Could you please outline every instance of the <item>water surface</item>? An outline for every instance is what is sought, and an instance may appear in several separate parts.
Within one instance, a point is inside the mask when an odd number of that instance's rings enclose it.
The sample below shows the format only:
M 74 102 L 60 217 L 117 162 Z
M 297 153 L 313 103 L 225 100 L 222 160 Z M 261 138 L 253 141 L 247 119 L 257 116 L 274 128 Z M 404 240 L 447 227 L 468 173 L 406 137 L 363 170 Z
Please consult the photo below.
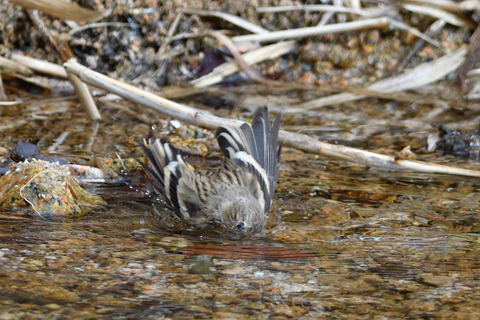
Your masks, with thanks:
M 432 318 L 473 319 L 480 317 L 480 253 L 479 180 L 471 178 L 388 171 L 307 154 L 285 148 L 281 165 L 279 183 L 266 235 L 237 241 L 213 234 L 172 230 L 157 215 L 169 214 L 143 193 L 145 189 L 138 172 L 133 174 L 134 186 L 89 186 L 109 203 L 107 208 L 78 219 L 47 220 L 36 217 L 0 214 L 0 319 L 96 319 L 199 319 L 222 318 L 282 319 L 288 317 L 302 319 L 428 319 Z M 88 164 L 101 157 L 116 158 L 116 152 L 124 158 L 139 154 L 137 144 L 154 125 L 155 130 L 168 132 L 173 129 L 155 113 L 148 116 L 131 106 L 140 116 L 133 117 L 130 112 L 104 105 L 102 112 L 107 120 L 96 126 L 89 124 L 75 104 L 67 101 L 47 108 L 27 106 L 21 111 L 28 122 L 1 132 L 2 143 L 12 147 L 14 138 L 31 139 L 40 138 L 40 147 L 44 152 L 62 132 L 69 131 L 69 136 L 53 153 L 75 162 Z M 386 108 L 383 103 L 357 104 L 319 112 L 316 116 L 284 116 L 284 128 L 309 133 L 320 139 L 393 155 L 410 143 L 421 160 L 473 168 L 477 167 L 477 163 L 427 153 L 424 147 L 426 136 L 437 129 L 421 117 L 430 111 L 429 106 L 413 111 L 400 104 Z M 209 131 L 189 128 L 171 131 L 180 137 L 188 136 L 190 142 L 212 149 L 212 135 Z M 436 122 L 455 121 L 454 115 L 443 115 Z M 0 118 L 3 125 L 17 120 L 13 115 Z M 73 115 L 65 114 L 64 109 L 76 110 Z M 226 116 L 231 111 L 219 110 Z

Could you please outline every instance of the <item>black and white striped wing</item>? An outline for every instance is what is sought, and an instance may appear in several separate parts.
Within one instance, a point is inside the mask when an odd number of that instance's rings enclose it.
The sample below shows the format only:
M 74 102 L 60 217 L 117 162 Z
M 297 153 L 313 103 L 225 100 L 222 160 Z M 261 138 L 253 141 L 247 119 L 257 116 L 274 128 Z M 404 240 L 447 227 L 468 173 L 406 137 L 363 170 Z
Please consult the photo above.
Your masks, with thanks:
M 252 124 L 245 123 L 238 127 L 220 127 L 217 131 L 216 135 L 221 150 L 223 154 L 237 165 L 244 168 L 256 178 L 260 190 L 263 195 L 263 199 L 258 199 L 263 206 L 266 213 L 271 204 L 277 182 L 281 147 L 278 143 L 278 134 L 281 114 L 277 114 L 272 124 L 270 124 L 267 107 L 258 108 L 254 114 Z
M 178 198 L 178 190 L 182 177 L 185 173 L 185 170 L 190 170 L 186 165 L 183 159 L 176 148 L 167 143 L 163 143 L 158 139 L 150 138 L 147 145 L 142 145 L 143 150 L 148 158 L 149 166 L 142 164 L 152 178 L 157 193 L 165 203 L 167 207 L 174 211 L 180 218 L 184 218 L 185 213 Z

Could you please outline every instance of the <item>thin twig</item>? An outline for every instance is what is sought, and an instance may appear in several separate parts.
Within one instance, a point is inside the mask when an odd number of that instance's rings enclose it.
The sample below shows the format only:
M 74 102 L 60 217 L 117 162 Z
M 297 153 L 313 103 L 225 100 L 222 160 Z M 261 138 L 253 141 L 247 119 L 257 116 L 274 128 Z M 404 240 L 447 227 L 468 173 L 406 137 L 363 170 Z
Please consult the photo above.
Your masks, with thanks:
M 258 34 L 267 33 L 270 31 L 263 28 L 246 20 L 228 13 L 216 11 L 211 11 L 193 10 L 185 9 L 180 12 L 187 14 L 193 14 L 201 16 L 211 16 L 215 17 L 220 18 L 242 28 L 253 33 Z
M 242 55 L 243 59 L 247 65 L 252 65 L 265 60 L 272 59 L 292 51 L 296 47 L 296 43 L 293 41 L 287 41 L 285 42 L 280 42 L 251 51 Z M 189 83 L 197 87 L 205 87 L 219 82 L 223 80 L 223 78 L 240 70 L 238 65 L 233 61 L 229 61 L 217 67 L 210 73 L 192 81 Z
M 260 12 L 277 12 L 299 10 L 303 10 L 307 12 L 315 12 L 317 11 L 326 12 L 317 26 L 325 25 L 327 20 L 335 13 L 347 13 L 364 17 L 375 18 L 383 17 L 388 20 L 391 25 L 401 29 L 407 30 L 422 39 L 437 47 L 440 46 L 439 42 L 424 34 L 417 29 L 385 16 L 386 12 L 392 9 L 393 7 L 378 8 L 370 9 L 348 8 L 343 6 L 335 5 L 305 5 L 303 6 L 290 6 L 268 7 L 256 9 Z
M 458 3 L 454 1 L 448 0 L 433 0 L 435 1 L 429 0 L 401 0 L 400 2 L 415 4 L 420 6 L 427 7 L 432 7 L 444 10 L 455 12 L 461 11 L 461 5 Z M 398 4 L 398 0 L 393 1 L 393 2 Z M 466 1 L 460 1 L 460 3 L 463 2 L 468 2 Z
M 183 40 L 188 39 L 193 39 L 200 38 L 204 37 L 208 35 L 209 31 L 207 30 L 208 31 L 192 32 L 183 32 L 171 37 L 170 42 L 173 41 Z M 221 30 L 216 30 L 219 31 Z
M 55 139 L 53 144 L 47 148 L 49 154 L 50 153 L 54 153 L 59 146 L 64 143 L 64 142 L 70 133 L 69 131 L 65 131 L 61 133 L 59 137 Z
M 473 29 L 477 26 L 462 18 L 458 15 L 433 7 L 423 6 L 419 5 L 403 4 L 403 8 L 412 12 L 427 15 L 439 19 L 444 20 L 448 23 L 455 26 L 460 27 L 464 27 Z
M 316 36 L 320 35 L 362 30 L 372 28 L 383 28 L 390 25 L 390 20 L 387 18 L 382 17 L 382 18 L 369 19 L 351 22 L 341 23 L 319 26 L 277 31 L 261 34 L 245 35 L 233 37 L 232 41 L 237 42 L 255 41 L 262 42 L 270 42 L 291 39 L 298 39 L 310 36 Z
M 21 100 L 18 100 L 14 101 L 0 101 L 0 106 L 12 106 L 21 105 L 25 103 L 25 101 Z M 0 73 L 0 77 L 1 79 L 1 75 Z
M 152 76 L 152 78 L 156 78 L 159 76 L 163 76 L 164 70 L 165 72 L 166 63 L 165 58 L 162 58 L 164 55 L 171 38 L 174 34 L 183 16 L 183 12 L 179 12 L 176 16 L 169 29 L 165 38 L 156 54 L 156 59 L 160 60 L 159 62 L 159 66 Z
M 67 36 L 70 38 L 75 34 L 86 30 L 95 28 L 114 27 L 130 27 L 132 28 L 139 27 L 139 25 L 134 23 L 113 22 L 100 22 L 98 23 L 93 23 L 73 28 L 72 30 L 68 32 Z
M 317 25 L 318 26 L 326 25 L 330 19 L 334 16 L 334 13 L 332 12 L 327 12 L 322 15 L 321 19 Z
M 67 61 L 70 58 L 63 49 L 51 35 L 42 19 L 41 18 L 38 10 L 27 9 L 27 12 L 29 16 L 33 23 L 40 32 L 42 36 L 46 41 L 52 45 L 63 62 Z
M 312 12 L 339 13 L 348 13 L 371 18 L 385 16 L 385 13 L 395 7 L 391 6 L 379 7 L 375 7 L 360 9 L 354 9 L 347 7 L 339 5 L 298 5 L 296 6 L 286 6 L 264 7 L 257 8 L 257 12 L 262 13 L 273 13 L 278 12 L 299 11 Z
M 294 11 L 316 12 L 318 11 L 322 12 L 343 13 L 353 13 L 360 14 L 361 11 L 355 10 L 344 6 L 326 5 L 292 5 L 288 6 L 282 6 L 264 7 L 260 7 L 255 10 L 259 13 L 274 13 Z
M 264 78 L 254 70 L 250 66 L 243 57 L 238 51 L 234 43 L 226 36 L 224 34 L 217 31 L 210 31 L 210 34 L 225 45 L 233 56 L 239 68 L 252 80 L 256 82 L 267 84 L 275 85 L 279 84 L 275 81 L 272 81 Z
M 424 40 L 424 41 L 428 42 L 434 46 L 439 47 L 440 47 L 440 43 L 429 36 L 419 31 L 415 28 L 409 26 L 401 22 L 397 21 L 393 19 L 389 19 L 392 26 L 394 26 L 400 29 L 403 29 L 408 31 L 415 35 L 419 38 Z
M 91 125 L 94 127 L 90 130 L 89 131 L 89 136 L 88 141 L 85 148 L 85 152 L 90 152 L 92 151 L 92 147 L 95 141 L 96 135 L 97 137 L 98 130 L 100 126 L 99 122 L 95 122 Z
M 418 38 L 413 47 L 408 53 L 405 57 L 398 65 L 396 69 L 397 72 L 401 72 L 405 69 L 409 62 L 424 45 L 426 40 L 422 38 Z M 443 20 L 436 20 L 429 28 L 426 33 L 426 35 L 430 37 L 435 36 L 437 36 L 441 31 L 445 25 L 447 23 Z

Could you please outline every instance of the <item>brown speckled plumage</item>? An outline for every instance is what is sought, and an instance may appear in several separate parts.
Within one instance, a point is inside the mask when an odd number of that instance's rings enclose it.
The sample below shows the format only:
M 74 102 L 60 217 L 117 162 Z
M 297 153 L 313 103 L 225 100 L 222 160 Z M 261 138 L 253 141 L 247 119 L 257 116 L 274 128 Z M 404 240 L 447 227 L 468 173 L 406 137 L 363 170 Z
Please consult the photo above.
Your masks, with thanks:
M 280 115 L 276 116 L 272 124 L 269 123 L 268 109 L 264 107 L 258 109 L 255 113 L 251 124 L 245 123 L 238 127 L 218 127 L 216 134 L 217 140 L 225 158 L 219 167 L 193 170 L 186 164 L 176 149 L 167 143 L 163 143 L 158 139 L 150 139 L 147 146 L 142 146 L 149 161 L 149 166 L 146 168 L 153 180 L 156 191 L 168 208 L 174 211 L 178 217 L 190 224 L 200 228 L 216 225 L 235 232 L 244 233 L 258 233 L 264 230 L 267 217 L 267 212 L 271 204 L 277 181 L 281 147 L 278 142 L 278 133 L 280 122 Z

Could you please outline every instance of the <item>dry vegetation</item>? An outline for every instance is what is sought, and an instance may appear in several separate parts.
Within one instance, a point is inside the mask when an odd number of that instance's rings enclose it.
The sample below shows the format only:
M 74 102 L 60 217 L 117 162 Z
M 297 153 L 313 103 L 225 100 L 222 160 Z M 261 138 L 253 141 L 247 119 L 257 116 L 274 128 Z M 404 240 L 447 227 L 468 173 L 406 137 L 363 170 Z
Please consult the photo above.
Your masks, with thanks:
M 451 108 L 474 109 L 478 99 L 478 30 L 471 36 L 477 24 L 480 5 L 479 1 L 340 1 L 323 5 L 286 1 L 279 3 L 272 1 L 238 3 L 234 1 L 216 2 L 183 1 L 81 2 L 85 9 L 58 1 L 45 3 L 41 1 L 3 1 L 0 9 L 3 45 L 0 50 L 3 81 L 2 92 L 4 106 L 15 104 L 28 97 L 57 96 L 75 92 L 92 120 L 101 118 L 88 88 L 83 82 L 90 84 L 189 123 L 209 128 L 217 126 L 223 119 L 213 117 L 209 114 L 147 93 L 139 88 L 157 91 L 166 87 L 185 87 L 181 94 L 183 99 L 201 92 L 209 92 L 207 88 L 219 83 L 232 87 L 253 83 L 269 88 L 269 93 L 299 90 L 305 93 L 275 111 L 293 114 L 311 114 L 320 108 L 371 97 L 397 101 L 421 102 L 439 106 L 437 113 Z M 340 150 L 307 137 L 284 132 L 281 136 L 287 145 L 311 152 L 356 161 L 395 168 L 403 167 L 430 172 L 453 172 L 446 168 L 424 168 L 398 157 L 387 157 L 344 148 Z M 54 80 L 53 76 L 63 78 L 67 76 L 61 64 L 74 57 L 84 68 L 72 61 L 66 64 L 69 80 Z M 437 81 L 441 83 L 426 94 L 423 87 Z M 474 171 L 455 174 L 478 175 Z M 25 59 L 25 55 L 38 60 Z M 108 75 L 104 77 L 92 71 Z M 164 88 L 164 97 L 169 97 Z

